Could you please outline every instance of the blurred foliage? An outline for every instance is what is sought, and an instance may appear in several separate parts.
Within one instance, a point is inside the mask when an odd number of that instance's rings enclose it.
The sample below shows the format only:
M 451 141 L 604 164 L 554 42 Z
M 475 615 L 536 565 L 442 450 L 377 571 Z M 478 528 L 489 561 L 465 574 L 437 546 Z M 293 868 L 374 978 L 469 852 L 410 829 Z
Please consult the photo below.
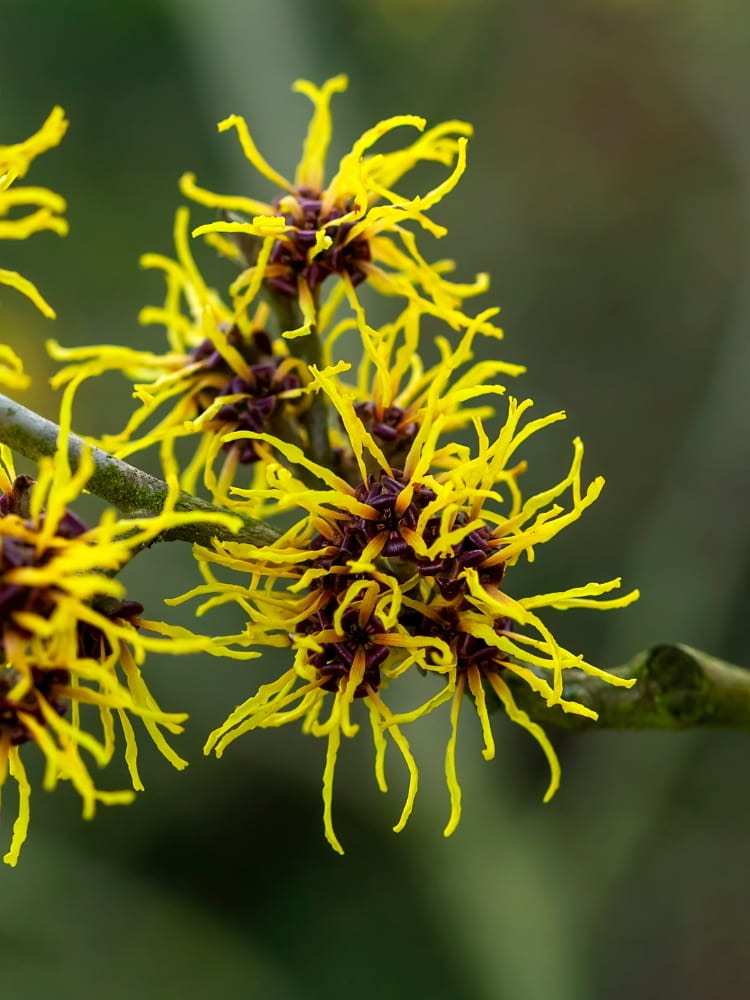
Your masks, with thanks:
M 644 593 L 639 607 L 617 615 L 569 614 L 559 625 L 562 641 L 609 665 L 656 641 L 684 641 L 740 663 L 750 660 L 745 610 L 750 586 L 746 385 L 750 376 L 747 228 L 750 152 L 745 136 L 750 88 L 750 10 L 738 3 L 601 0 L 526 3 L 321 0 L 318 4 L 191 0 L 90 4 L 80 0 L 1 4 L 0 133 L 7 141 L 29 134 L 55 102 L 64 105 L 73 124 L 63 146 L 35 166 L 35 180 L 67 195 L 72 233 L 63 244 L 50 234 L 14 248 L 13 265 L 38 280 L 61 317 L 53 328 L 18 297 L 2 296 L 0 327 L 23 348 L 37 381 L 23 401 L 54 414 L 41 340 L 52 334 L 68 344 L 115 340 L 147 347 L 153 331 L 137 327 L 137 310 L 161 292 L 136 263 L 143 250 L 170 251 L 177 178 L 187 168 L 216 188 L 244 187 L 250 172 L 214 123 L 233 111 L 247 115 L 261 148 L 282 167 L 295 161 L 308 109 L 288 88 L 294 77 L 350 72 L 352 90 L 335 104 L 339 148 L 374 119 L 402 111 L 475 122 L 468 175 L 439 213 L 451 233 L 434 251 L 458 259 L 461 276 L 489 269 L 507 333 L 505 355 L 531 369 L 517 390 L 532 395 L 540 411 L 565 407 L 570 419 L 532 453 L 544 472 L 575 432 L 587 443 L 587 468 L 609 479 L 603 499 L 528 572 L 539 592 L 620 572 Z M 190 710 L 193 726 L 182 751 L 195 762 L 180 776 L 152 756 L 143 765 L 149 791 L 133 806 L 82 825 L 71 795 L 36 796 L 34 828 L 19 869 L 0 872 L 5 915 L 0 934 L 3 989 L 33 997 L 196 997 L 226 993 L 250 997 L 452 997 L 594 1000 L 645 996 L 745 996 L 750 988 L 745 952 L 748 799 L 736 784 L 749 748 L 744 737 L 718 733 L 553 735 L 563 757 L 563 789 L 543 808 L 543 765 L 533 744 L 497 718 L 498 761 L 481 761 L 479 733 L 466 733 L 459 759 L 466 800 L 463 825 L 449 842 L 439 837 L 448 806 L 440 774 L 448 718 L 428 719 L 414 740 L 425 777 L 413 823 L 399 838 L 391 835 L 401 776 L 386 799 L 370 786 L 370 748 L 348 746 L 337 781 L 337 822 L 349 851 L 343 860 L 328 851 L 319 825 L 320 747 L 292 733 L 256 733 L 220 762 L 201 758 L 202 737 L 246 692 L 243 663 L 155 662 L 153 685 L 164 706 Z M 190 556 L 176 546 L 129 568 L 129 591 L 156 615 L 160 595 L 184 589 Z M 123 384 L 114 381 L 98 394 L 84 394 L 77 422 L 82 432 L 127 403 Z

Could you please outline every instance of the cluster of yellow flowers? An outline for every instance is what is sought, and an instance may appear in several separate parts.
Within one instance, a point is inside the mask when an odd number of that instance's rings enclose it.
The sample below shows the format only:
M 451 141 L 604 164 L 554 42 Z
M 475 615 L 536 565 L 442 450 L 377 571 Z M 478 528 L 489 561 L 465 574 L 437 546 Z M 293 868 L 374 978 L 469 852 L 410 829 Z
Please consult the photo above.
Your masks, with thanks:
M 8 771 L 19 783 L 21 804 L 7 861 L 14 865 L 27 828 L 29 787 L 21 759 L 24 744 L 36 744 L 46 758 L 45 788 L 68 778 L 80 793 L 88 816 L 97 801 L 126 801 L 133 792 L 97 792 L 81 752 L 103 765 L 113 756 L 118 717 L 134 790 L 140 789 L 132 715 L 138 717 L 162 753 L 178 768 L 184 765 L 162 734 L 179 732 L 186 716 L 160 710 L 140 673 L 147 650 L 195 651 L 250 660 L 274 646 L 274 680 L 258 685 L 248 667 L 249 696 L 209 736 L 205 751 L 218 755 L 246 731 L 301 721 L 303 730 L 326 741 L 323 787 L 325 836 L 341 852 L 331 816 L 334 769 L 342 739 L 355 736 L 365 709 L 374 745 L 376 783 L 386 789 L 384 758 L 389 737 L 402 755 L 411 779 L 396 830 L 403 828 L 413 808 L 419 772 L 404 731 L 417 719 L 450 703 L 445 769 L 451 804 L 445 835 L 455 830 L 462 808 L 455 756 L 459 712 L 466 692 L 481 722 L 485 759 L 495 754 L 490 714 L 496 704 L 538 741 L 550 764 L 549 799 L 559 783 L 559 763 L 543 729 L 515 704 L 508 678 L 520 678 L 549 706 L 593 717 L 591 710 L 564 698 L 564 673 L 572 666 L 617 685 L 630 683 L 600 670 L 558 644 L 539 613 L 545 608 L 625 607 L 638 592 L 608 598 L 620 579 L 534 596 L 515 595 L 505 572 L 576 519 L 598 497 L 604 481 L 582 482 L 583 444 L 576 438 L 568 475 L 544 491 L 524 496 L 522 446 L 531 435 L 564 417 L 560 412 L 530 420 L 531 401 L 508 398 L 496 417 L 501 378 L 520 376 L 522 368 L 495 358 L 502 333 L 493 322 L 497 309 L 471 313 L 466 303 L 488 287 L 486 274 L 467 285 L 451 281 L 452 261 L 425 259 L 415 233 L 446 234 L 427 214 L 457 183 L 465 168 L 469 124 L 452 120 L 425 131 L 425 119 L 403 114 L 380 122 L 355 141 L 327 183 L 325 165 L 332 134 L 330 99 L 347 86 L 341 75 L 318 87 L 302 80 L 294 87 L 312 101 L 313 113 L 293 182 L 273 169 L 257 150 L 244 118 L 230 116 L 218 128 L 235 131 L 248 161 L 280 191 L 271 203 L 205 190 L 190 173 L 180 180 L 183 195 L 220 215 L 191 232 L 240 269 L 221 294 L 206 284 L 192 252 L 188 208 L 177 210 L 174 259 L 150 253 L 141 262 L 164 273 L 164 304 L 143 309 L 140 321 L 165 327 L 166 341 L 149 352 L 111 345 L 69 349 L 50 343 L 52 357 L 66 362 L 53 383 L 64 387 L 57 452 L 33 480 L 14 476 L 7 447 L 0 489 L 0 638 L 6 657 L 0 672 L 0 784 Z M 93 460 L 86 452 L 75 470 L 68 461 L 72 400 L 79 384 L 115 369 L 132 381 L 135 407 L 123 430 L 101 429 L 89 441 L 123 459 L 157 447 L 168 487 L 164 509 L 151 518 L 120 520 L 110 511 L 90 530 L 69 509 L 90 478 Z M 198 614 L 227 603 L 238 605 L 247 624 L 241 635 L 214 637 L 143 619 L 143 607 L 126 598 L 115 573 L 142 547 L 187 519 L 236 528 L 238 514 L 268 520 L 280 514 L 285 528 L 267 545 L 223 539 L 193 548 L 202 583 L 169 604 L 200 597 Z M 0 149 L 0 215 L 18 203 L 40 205 L 34 215 L 0 224 L 0 236 L 26 235 L 42 227 L 65 232 L 62 199 L 38 188 L 8 189 L 35 156 L 60 140 L 66 124 L 57 108 L 29 142 Z M 396 711 L 386 705 L 386 689 L 407 672 L 428 676 L 424 703 Z M 395 191 L 404 175 L 425 160 L 445 169 L 444 179 L 424 195 L 406 198 Z M 365 284 L 395 304 L 389 323 L 370 326 L 359 290 Z M 0 346 L 3 385 L 18 388 L 24 380 L 19 360 Z M 179 493 L 203 494 L 221 513 L 180 513 Z M 417 138 L 394 152 L 378 152 L 379 139 L 396 129 L 416 130 Z M 47 315 L 51 311 L 32 284 L 12 272 L 0 271 L 0 280 L 25 292 Z M 93 706 L 100 717 L 101 737 L 90 735 L 81 706 Z M 355 334 L 359 359 L 353 367 L 342 348 Z M 425 346 L 424 323 L 444 330 Z M 434 365 L 421 360 L 426 347 L 438 349 Z M 479 342 L 491 359 L 474 360 Z

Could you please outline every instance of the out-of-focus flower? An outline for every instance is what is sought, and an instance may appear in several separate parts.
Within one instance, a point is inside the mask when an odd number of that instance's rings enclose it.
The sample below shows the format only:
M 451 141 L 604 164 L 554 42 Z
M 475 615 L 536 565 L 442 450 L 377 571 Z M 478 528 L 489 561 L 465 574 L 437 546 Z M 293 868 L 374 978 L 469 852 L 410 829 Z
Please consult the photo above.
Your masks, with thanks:
M 294 663 L 236 709 L 211 736 L 205 749 L 219 752 L 245 731 L 302 720 L 304 731 L 328 738 L 323 788 L 326 837 L 340 851 L 331 818 L 333 771 L 342 736 L 353 736 L 359 727 L 350 720 L 353 703 L 360 698 L 368 708 L 376 752 L 376 779 L 384 787 L 385 734 L 392 734 L 412 774 L 406 804 L 396 829 L 405 825 L 416 790 L 416 768 L 400 727 L 452 700 L 446 771 L 453 809 L 445 834 L 453 831 L 460 817 L 460 791 L 454 766 L 459 705 L 465 688 L 471 693 L 485 733 L 485 757 L 494 755 L 484 684 L 499 698 L 510 718 L 528 730 L 540 743 L 550 762 L 551 778 L 545 799 L 554 794 L 560 767 L 545 734 L 515 704 L 503 675 L 517 674 L 551 706 L 589 716 L 592 711 L 563 697 L 563 673 L 572 666 L 618 685 L 631 683 L 602 671 L 560 646 L 537 612 L 539 608 L 622 607 L 637 599 L 637 591 L 613 599 L 597 600 L 620 585 L 618 580 L 525 598 L 511 598 L 504 583 L 505 571 L 581 516 L 602 490 L 601 477 L 584 490 L 581 481 L 582 444 L 577 439 L 568 475 L 549 489 L 524 500 L 518 481 L 526 466 L 515 455 L 528 437 L 564 416 L 560 413 L 521 423 L 531 403 L 510 400 L 504 425 L 491 442 L 480 420 L 475 418 L 476 448 L 439 441 L 452 414 L 441 399 L 444 383 L 437 377 L 427 389 L 418 426 L 399 468 L 391 463 L 358 414 L 354 400 L 337 384 L 336 371 L 312 369 L 314 385 L 329 399 L 343 426 L 354 472 L 346 478 L 316 463 L 295 446 L 265 434 L 231 435 L 266 441 L 288 460 L 319 479 L 321 488 L 310 488 L 281 466 L 268 466 L 265 497 L 281 510 L 302 509 L 303 517 L 276 543 L 264 548 L 229 542 L 196 551 L 207 582 L 183 597 L 208 596 L 202 609 L 235 601 L 247 616 L 247 643 L 293 648 Z M 441 678 L 441 689 L 413 712 L 394 715 L 384 706 L 379 690 L 413 666 Z M 228 582 L 215 574 L 215 566 L 241 573 L 241 582 Z
M 454 283 L 443 276 L 454 268 L 452 261 L 427 262 L 419 251 L 414 232 L 405 225 L 411 222 L 438 238 L 447 232 L 426 215 L 454 187 L 465 170 L 467 137 L 473 132 L 471 126 L 461 121 L 446 121 L 425 132 L 426 120 L 416 115 L 398 115 L 384 120 L 367 130 L 343 157 L 330 180 L 325 181 L 325 163 L 332 135 L 331 96 L 346 89 L 346 76 L 332 77 L 320 88 L 307 81 L 297 81 L 293 87 L 311 100 L 314 110 L 293 182 L 270 166 L 257 149 L 244 118 L 233 115 L 218 124 L 220 132 L 235 128 L 245 156 L 256 170 L 284 192 L 270 203 L 239 195 L 216 194 L 198 186 L 192 174 L 183 175 L 181 192 L 199 203 L 225 212 L 224 219 L 198 227 L 193 235 L 205 234 L 222 250 L 250 264 L 236 287 L 264 278 L 277 294 L 295 299 L 305 320 L 302 326 L 286 335 L 304 334 L 317 324 L 318 290 L 327 278 L 337 274 L 354 309 L 358 308 L 355 287 L 366 279 L 378 292 L 420 302 L 423 309 L 443 318 L 454 330 L 468 324 L 461 307 L 466 298 L 486 291 L 488 276 L 480 274 L 472 284 Z M 449 176 L 424 195 L 409 198 L 393 190 L 410 170 L 426 160 L 447 166 Z M 405 126 L 424 133 L 410 145 L 392 152 L 371 152 L 378 142 L 391 131 Z M 241 239 L 256 238 L 257 260 L 249 260 L 223 234 Z M 237 220 L 235 213 L 242 213 L 251 219 Z
M 164 271 L 167 289 L 164 306 L 143 308 L 139 318 L 142 323 L 165 325 L 167 338 L 164 353 L 141 351 L 110 344 L 87 348 L 64 348 L 50 340 L 48 348 L 55 359 L 73 362 L 52 379 L 55 386 L 120 369 L 133 383 L 138 404 L 122 433 L 97 436 L 95 443 L 123 458 L 158 443 L 169 451 L 176 440 L 189 435 L 197 441 L 195 453 L 182 474 L 182 488 L 193 493 L 200 473 L 215 500 L 222 502 L 239 466 L 253 465 L 261 457 L 258 443 L 248 439 L 226 443 L 224 437 L 235 430 L 270 431 L 301 441 L 302 431 L 295 416 L 308 402 L 300 390 L 308 374 L 303 362 L 289 355 L 285 342 L 277 338 L 272 342 L 266 330 L 267 308 L 260 305 L 251 316 L 248 310 L 252 300 L 228 306 L 217 292 L 207 286 L 190 252 L 188 210 L 178 209 L 175 224 L 176 261 L 158 254 L 145 254 L 141 264 Z M 216 461 L 222 451 L 226 454 L 219 474 L 215 473 Z
M 72 393 L 67 391 L 63 403 L 59 444 L 54 458 L 41 463 L 38 481 L 15 476 L 8 448 L 0 445 L 0 664 L 0 786 L 10 773 L 19 787 L 19 809 L 5 863 L 15 865 L 28 830 L 30 785 L 22 759 L 27 744 L 36 744 L 46 761 L 42 787 L 52 790 L 60 780 L 70 781 L 82 798 L 84 817 L 92 816 L 97 802 L 122 804 L 133 799 L 132 790 L 108 792 L 97 790 L 85 759 L 88 754 L 99 767 L 111 761 L 115 748 L 115 723 L 121 727 L 133 790 L 143 789 L 137 765 L 137 744 L 131 716 L 139 718 L 158 750 L 178 769 L 187 763 L 171 748 L 163 733 L 180 733 L 186 714 L 165 712 L 155 702 L 140 671 L 147 651 L 224 653 L 216 643 L 177 627 L 142 618 L 143 606 L 125 598 L 124 586 L 113 577 L 139 549 L 155 540 L 160 533 L 185 522 L 186 515 L 173 510 L 178 491 L 174 481 L 163 512 L 152 519 L 118 520 L 113 510 L 104 514 L 97 526 L 89 530 L 68 507 L 80 494 L 93 470 L 91 457 L 85 453 L 75 474 L 69 466 L 67 445 Z M 92 735 L 90 713 L 99 718 L 100 737 Z M 230 527 L 233 519 L 217 515 L 215 520 Z
M 29 376 L 24 372 L 22 361 L 9 345 L 0 344 L 0 387 L 6 389 L 17 390 L 26 388 L 29 384 Z
M 67 204 L 61 196 L 45 188 L 28 186 L 14 186 L 14 182 L 23 178 L 36 157 L 59 144 L 65 134 L 68 124 L 62 108 L 55 107 L 39 130 L 27 140 L 16 144 L 0 146 L 0 239 L 23 239 L 42 230 L 51 230 L 63 236 L 69 231 L 67 222 L 62 216 Z M 47 318 L 55 318 L 55 313 L 32 282 L 17 272 L 0 268 L 0 283 L 13 287 L 28 297 Z M 8 348 L 4 348 L 0 359 L 0 378 L 5 386 L 19 387 L 18 366 L 14 355 L 7 355 Z M 15 214 L 18 208 L 32 210 L 21 216 Z

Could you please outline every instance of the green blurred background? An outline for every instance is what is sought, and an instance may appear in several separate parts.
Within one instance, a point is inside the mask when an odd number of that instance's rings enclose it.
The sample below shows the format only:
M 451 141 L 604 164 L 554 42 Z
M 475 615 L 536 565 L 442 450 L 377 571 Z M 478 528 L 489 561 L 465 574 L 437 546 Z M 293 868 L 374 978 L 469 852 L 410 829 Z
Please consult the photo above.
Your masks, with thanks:
M 589 476 L 602 472 L 609 484 L 597 506 L 516 576 L 519 592 L 550 590 L 620 574 L 644 593 L 639 605 L 620 613 L 570 612 L 551 623 L 568 645 L 609 666 L 658 641 L 685 641 L 740 663 L 748 662 L 748 409 L 750 295 L 747 210 L 750 181 L 750 8 L 727 0 L 605 0 L 509 3 L 480 0 L 161 1 L 1 0 L 0 5 L 0 135 L 8 143 L 28 135 L 58 102 L 73 122 L 63 146 L 35 164 L 31 182 L 48 184 L 68 197 L 71 234 L 63 243 L 50 234 L 3 248 L 3 260 L 32 277 L 59 312 L 57 324 L 46 323 L 19 295 L 2 294 L 0 335 L 20 347 L 38 380 L 24 400 L 53 416 L 43 339 L 51 334 L 68 344 L 158 342 L 159 330 L 136 325 L 138 308 L 161 299 L 160 277 L 136 266 L 143 250 L 170 252 L 177 177 L 188 168 L 214 190 L 261 191 L 229 138 L 216 135 L 215 122 L 233 112 L 246 114 L 261 149 L 284 172 L 296 162 L 309 108 L 288 90 L 293 78 L 351 74 L 351 90 L 335 102 L 335 154 L 374 120 L 397 112 L 473 121 L 469 174 L 436 214 L 451 233 L 425 255 L 455 257 L 462 278 L 490 269 L 506 333 L 505 356 L 530 366 L 522 387 L 543 411 L 565 407 L 570 420 L 547 433 L 532 452 L 542 483 L 563 472 L 574 433 L 585 438 Z M 423 777 L 415 813 L 404 834 L 391 834 L 404 784 L 397 768 L 388 797 L 375 790 L 367 738 L 342 748 L 335 799 L 336 823 L 348 854 L 336 857 L 323 841 L 319 811 L 323 745 L 290 730 L 259 732 L 236 743 L 221 763 L 201 757 L 202 738 L 249 689 L 252 664 L 153 661 L 151 680 L 166 707 L 190 709 L 192 726 L 178 747 L 193 763 L 180 775 L 144 746 L 146 793 L 130 808 L 106 810 L 84 825 L 72 791 L 34 795 L 32 832 L 17 870 L 0 870 L 0 966 L 3 997 L 112 997 L 447 998 L 573 1000 L 749 996 L 747 835 L 750 799 L 743 775 L 750 747 L 739 733 L 552 735 L 563 762 L 562 790 L 544 807 L 545 767 L 533 742 L 497 716 L 498 760 L 482 761 L 478 728 L 465 711 L 458 755 L 466 808 L 453 839 L 440 836 L 449 809 L 441 771 L 448 715 L 437 713 L 412 733 Z M 130 593 L 158 617 L 160 597 L 185 588 L 190 554 L 175 547 L 138 560 L 129 573 Z M 78 428 L 117 427 L 125 383 L 110 382 L 81 400 Z

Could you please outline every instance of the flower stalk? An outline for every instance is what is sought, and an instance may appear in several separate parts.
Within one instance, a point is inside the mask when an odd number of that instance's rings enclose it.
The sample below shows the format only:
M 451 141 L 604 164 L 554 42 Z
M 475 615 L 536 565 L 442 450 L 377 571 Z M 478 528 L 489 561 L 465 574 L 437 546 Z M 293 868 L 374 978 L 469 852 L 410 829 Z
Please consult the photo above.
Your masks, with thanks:
M 302 421 L 308 434 L 310 456 L 318 463 L 330 468 L 334 467 L 334 458 L 329 435 L 329 411 L 326 397 L 320 392 L 313 396 L 309 409 L 303 414 Z M 267 292 L 281 331 L 296 329 L 302 325 L 303 319 L 299 306 L 294 299 L 278 294 L 269 285 Z M 307 336 L 298 339 L 295 344 L 295 352 L 306 364 L 323 367 L 323 354 L 321 341 L 317 328 L 312 326 Z

